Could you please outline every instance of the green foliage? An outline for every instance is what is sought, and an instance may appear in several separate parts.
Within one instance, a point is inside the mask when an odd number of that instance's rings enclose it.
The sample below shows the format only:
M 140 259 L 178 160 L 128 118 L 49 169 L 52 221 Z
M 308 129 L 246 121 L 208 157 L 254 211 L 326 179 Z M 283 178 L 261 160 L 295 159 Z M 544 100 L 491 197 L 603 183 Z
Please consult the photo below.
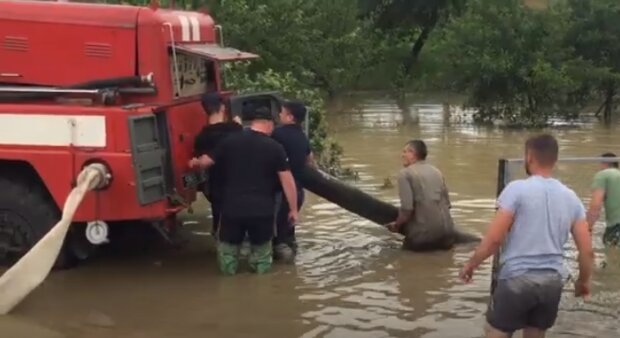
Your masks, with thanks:
M 316 0 L 312 1 L 294 0 L 227 0 L 213 8 L 215 18 L 224 25 L 224 33 L 227 45 L 255 52 L 261 55 L 261 60 L 255 63 L 249 70 L 254 73 L 274 69 L 280 72 L 289 72 L 302 84 L 323 89 L 332 95 L 352 87 L 363 75 L 375 57 L 372 39 L 369 39 L 369 26 L 362 20 L 358 20 L 358 9 L 354 1 Z
M 618 87 L 620 87 L 620 2 L 613 0 L 601 0 L 591 1 L 569 0 L 571 27 L 566 37 L 567 44 L 574 46 L 575 56 L 589 64 L 588 72 L 583 77 L 582 92 L 586 93 L 594 91 L 599 92 L 603 97 L 605 101 L 601 108 L 605 108 L 605 121 L 609 124 L 614 106 L 614 100 L 618 93 Z
M 258 81 L 261 76 L 291 78 L 287 83 L 298 86 L 297 90 L 320 90 L 331 95 L 358 89 L 389 89 L 402 95 L 404 90 L 448 90 L 461 92 L 469 96 L 468 105 L 478 110 L 477 120 L 483 123 L 501 120 L 513 125 L 534 126 L 543 125 L 553 116 L 572 118 L 578 116 L 585 105 L 597 100 L 603 101 L 606 122 L 614 108 L 620 92 L 620 0 L 365 0 L 349 1 L 319 0 L 220 0 L 210 2 L 210 9 L 219 24 L 223 25 L 226 45 L 261 54 L 261 59 L 244 68 L 249 78 Z M 195 9 L 203 5 L 203 0 L 177 0 L 178 8 Z M 129 0 L 145 4 L 148 0 Z
M 401 91 L 413 81 L 419 82 L 416 77 L 420 75 L 419 55 L 425 46 L 430 35 L 437 27 L 443 25 L 452 15 L 461 13 L 467 0 L 358 0 L 365 16 L 370 17 L 374 25 L 381 33 L 382 39 L 388 42 L 391 47 L 384 45 L 383 51 L 388 61 L 386 65 L 392 66 L 391 73 L 393 78 L 389 82 L 396 91 Z
M 492 0 L 471 0 L 464 14 L 449 24 L 437 37 L 436 43 L 426 57 L 441 58 L 440 82 L 455 90 L 467 93 L 469 97 L 468 105 L 478 109 L 476 117 L 479 122 L 491 122 L 499 118 L 511 125 L 537 126 L 545 124 L 551 116 L 574 117 L 579 107 L 575 99 L 580 87 L 580 71 L 585 65 L 572 57 L 572 51 L 564 42 L 564 37 L 570 26 L 564 6 L 552 7 L 544 12 L 525 8 L 520 0 L 508 0 L 500 2 Z
M 253 74 L 248 70 L 250 63 L 232 65 L 226 69 L 226 86 L 240 93 L 248 93 L 268 91 L 277 91 L 289 98 L 295 98 L 301 100 L 307 105 L 309 113 L 308 115 L 310 139 L 312 148 L 319 166 L 333 175 L 339 175 L 343 174 L 339 159 L 343 153 L 341 147 L 328 136 L 326 120 L 325 102 L 319 90 L 307 87 L 302 84 L 289 72 L 280 73 L 269 69 L 260 73 Z

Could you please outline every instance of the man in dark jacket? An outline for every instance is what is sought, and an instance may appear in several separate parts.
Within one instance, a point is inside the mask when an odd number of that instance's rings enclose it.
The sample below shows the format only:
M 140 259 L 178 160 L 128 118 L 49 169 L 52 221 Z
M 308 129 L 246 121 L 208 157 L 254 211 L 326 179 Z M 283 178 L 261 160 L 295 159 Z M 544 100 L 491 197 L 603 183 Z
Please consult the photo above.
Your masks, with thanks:
M 220 142 L 233 133 L 241 131 L 243 129 L 241 125 L 238 121 L 226 121 L 225 105 L 222 97 L 217 93 L 210 93 L 203 96 L 201 103 L 208 117 L 208 123 L 197 136 L 195 139 L 194 147 L 195 151 L 194 156 L 199 157 L 213 151 Z M 222 184 L 223 179 L 221 166 L 214 165 L 207 170 L 208 177 L 206 183 L 201 187 L 204 195 L 211 204 L 213 223 L 212 235 L 216 235 L 219 225 L 221 212 L 222 194 L 223 189 Z
M 303 169 L 306 164 L 315 165 L 309 141 L 306 135 L 303 131 L 301 124 L 305 121 L 307 114 L 307 110 L 304 104 L 299 101 L 293 100 L 284 102 L 279 116 L 281 125 L 274 130 L 272 138 L 283 146 L 289 160 L 291 171 L 296 183 L 298 208 L 300 211 L 304 200 L 304 190 L 301 181 L 301 177 Z M 276 219 L 276 235 L 274 239 L 274 251 L 276 259 L 280 259 L 284 261 L 291 262 L 296 254 L 297 246 L 295 235 L 295 224 L 290 222 L 288 215 L 289 209 L 287 203 L 279 203 Z M 278 200 L 282 201 L 281 194 Z

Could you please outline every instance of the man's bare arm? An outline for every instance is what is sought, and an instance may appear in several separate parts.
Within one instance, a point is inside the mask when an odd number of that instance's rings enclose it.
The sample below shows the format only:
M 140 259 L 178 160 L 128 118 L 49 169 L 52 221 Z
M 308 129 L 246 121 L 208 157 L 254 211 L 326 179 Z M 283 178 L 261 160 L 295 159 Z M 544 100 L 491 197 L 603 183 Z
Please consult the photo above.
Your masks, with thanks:
M 511 211 L 503 209 L 499 209 L 489 226 L 487 232 L 471 258 L 467 264 L 473 268 L 477 267 L 490 256 L 496 253 L 503 242 L 506 235 L 509 231 L 514 221 L 514 216 Z
M 198 167 L 204 169 L 205 169 L 211 166 L 215 163 L 212 158 L 205 154 L 197 158 L 192 158 L 189 162 L 189 166 L 190 168 L 194 168 Z
M 307 155 L 306 160 L 306 164 L 313 168 L 318 169 L 318 166 L 314 157 L 313 153 L 311 151 L 311 153 Z
M 286 170 L 287 171 L 283 171 L 277 172 L 286 197 L 290 210 L 297 214 L 298 210 L 297 199 L 297 194 L 295 182 L 293 177 L 290 171 Z
M 394 223 L 397 228 L 398 228 L 409 221 L 412 218 L 413 214 L 413 210 L 407 210 L 399 209 L 398 217 L 397 218 Z
M 594 225 L 600 216 L 600 212 L 602 208 L 604 201 L 604 197 L 605 193 L 604 189 L 594 189 L 591 198 L 587 214 L 587 221 L 590 232 Z
M 399 198 L 400 200 L 400 206 L 398 215 L 396 220 L 388 225 L 388 228 L 392 231 L 397 232 L 403 224 L 407 223 L 411 219 L 413 215 L 414 209 L 414 192 L 409 181 L 408 175 L 404 172 L 400 172 L 397 178 Z
M 588 282 L 592 275 L 594 260 L 594 254 L 592 246 L 592 239 L 588 223 L 584 218 L 572 225 L 571 232 L 578 250 L 579 276 L 578 280 L 582 282 Z

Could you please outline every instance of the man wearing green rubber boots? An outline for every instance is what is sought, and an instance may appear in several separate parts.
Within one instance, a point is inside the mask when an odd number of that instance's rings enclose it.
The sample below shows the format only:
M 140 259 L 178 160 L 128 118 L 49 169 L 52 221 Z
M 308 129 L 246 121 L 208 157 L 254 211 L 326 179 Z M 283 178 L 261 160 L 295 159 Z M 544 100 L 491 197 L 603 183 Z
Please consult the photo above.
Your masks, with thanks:
M 251 246 L 251 253 L 249 259 L 250 266 L 256 273 L 264 273 L 270 270 L 272 263 L 272 241 L 274 233 L 275 215 L 275 197 L 281 186 L 290 208 L 289 218 L 294 224 L 298 217 L 297 194 L 294 180 L 289 168 L 288 160 L 284 148 L 270 137 L 274 127 L 272 112 L 266 108 L 246 110 L 244 118 L 251 121 L 251 128 L 233 134 L 226 138 L 211 152 L 191 160 L 188 166 L 206 168 L 216 163 L 222 168 L 222 179 L 223 193 L 220 228 L 218 234 L 218 263 L 222 272 L 231 275 L 237 272 L 241 245 L 247 233 Z

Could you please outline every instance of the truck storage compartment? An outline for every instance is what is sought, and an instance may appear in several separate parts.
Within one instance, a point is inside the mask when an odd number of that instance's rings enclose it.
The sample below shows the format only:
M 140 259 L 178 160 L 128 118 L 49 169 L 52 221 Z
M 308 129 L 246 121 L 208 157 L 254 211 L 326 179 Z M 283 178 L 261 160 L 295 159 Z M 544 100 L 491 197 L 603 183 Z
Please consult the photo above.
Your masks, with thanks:
M 100 79 L 135 75 L 136 67 L 136 22 L 139 8 L 127 6 L 97 6 L 82 4 L 38 2 L 1 1 L 0 6 L 0 82 L 49 86 L 65 86 Z

